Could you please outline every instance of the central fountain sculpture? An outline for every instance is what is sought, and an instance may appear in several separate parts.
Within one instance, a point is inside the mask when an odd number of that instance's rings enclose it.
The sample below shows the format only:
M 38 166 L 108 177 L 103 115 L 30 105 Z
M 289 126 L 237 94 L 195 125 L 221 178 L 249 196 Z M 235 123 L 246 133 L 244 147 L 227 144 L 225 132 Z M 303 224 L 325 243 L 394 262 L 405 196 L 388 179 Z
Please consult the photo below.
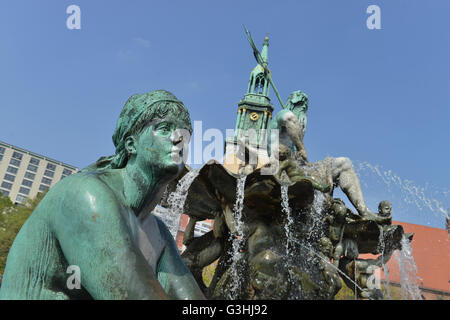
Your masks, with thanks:
M 330 158 L 310 163 L 302 140 L 306 129 L 307 96 L 301 91 L 292 92 L 285 105 L 280 98 L 268 68 L 268 37 L 265 38 L 262 53 L 257 50 L 250 35 L 246 29 L 258 65 L 252 70 L 246 95 L 239 105 L 235 136 L 227 140 L 227 151 L 224 165 L 213 160 L 197 171 L 184 167 L 184 151 L 192 131 L 189 114 L 183 103 L 165 89 L 130 96 L 120 114 L 113 136 L 115 155 L 101 158 L 93 164 L 60 182 L 49 191 L 20 230 L 9 252 L 0 293 L 0 299 L 200 299 L 205 297 L 212 299 L 333 299 L 344 282 L 355 290 L 357 296 L 364 299 L 379 299 L 383 297 L 372 271 L 386 264 L 394 250 L 409 246 L 413 234 L 405 234 L 401 226 L 392 224 L 390 202 L 381 201 L 378 214 L 371 212 L 365 203 L 358 178 L 348 158 Z M 187 248 L 180 257 L 167 226 L 151 213 L 158 202 L 169 207 L 178 219 L 182 212 L 191 217 L 183 240 Z M 214 219 L 214 230 L 198 238 L 193 237 L 196 221 Z M 207 287 L 202 279 L 202 269 L 218 260 L 212 281 Z M 338 185 L 356 209 L 357 214 L 348 209 L 343 201 L 333 197 L 333 191 Z M 270 86 L 274 89 L 283 109 L 271 119 L 273 109 L 269 96 Z M 79 272 L 73 278 L 77 284 L 74 291 L 66 275 L 73 268 Z M 367 253 L 378 255 L 375 259 L 361 259 L 359 255 Z
M 307 96 L 301 91 L 292 92 L 285 104 L 281 101 L 268 68 L 268 37 L 265 38 L 261 54 L 256 48 L 249 32 L 245 30 L 258 63 L 251 73 L 247 93 L 239 105 L 235 136 L 227 140 L 227 151 L 224 165 L 214 160 L 210 161 L 197 172 L 186 168 L 180 179 L 187 173 L 193 178 L 189 188 L 184 190 L 185 200 L 182 211 L 190 217 L 183 241 L 187 248 L 181 255 L 208 299 L 333 299 L 342 286 L 342 280 L 360 299 L 384 299 L 378 280 L 373 272 L 387 263 L 395 249 L 402 249 L 402 240 L 411 241 L 413 234 L 405 234 L 401 225 L 392 225 L 390 202 L 381 201 L 378 214 L 371 212 L 365 204 L 358 177 L 349 158 L 329 158 L 313 163 L 309 163 L 302 139 L 306 129 Z M 206 219 L 214 220 L 213 230 L 200 237 L 194 237 L 194 229 L 197 222 Z M 211 283 L 207 287 L 202 278 L 202 269 L 217 260 L 217 265 Z M 274 90 L 283 108 L 271 121 L 273 109 L 269 96 L 270 85 Z M 348 208 L 342 200 L 333 197 L 333 191 L 338 185 L 356 209 L 357 213 Z M 361 259 L 358 255 L 368 253 L 378 256 L 374 259 Z M 168 186 L 168 191 L 176 191 L 175 182 Z M 167 206 L 167 199 L 161 203 Z

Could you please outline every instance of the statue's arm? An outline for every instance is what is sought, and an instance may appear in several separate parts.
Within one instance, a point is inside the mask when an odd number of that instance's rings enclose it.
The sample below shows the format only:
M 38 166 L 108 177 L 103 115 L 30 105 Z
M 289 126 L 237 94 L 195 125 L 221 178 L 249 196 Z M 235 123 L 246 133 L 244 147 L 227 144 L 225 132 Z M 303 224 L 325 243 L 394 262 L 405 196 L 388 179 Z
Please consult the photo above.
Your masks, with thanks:
M 302 134 L 302 129 L 299 120 L 292 111 L 284 109 L 277 113 L 270 125 L 270 131 L 275 129 L 280 130 L 284 127 L 289 138 L 295 146 L 297 150 L 297 154 L 305 161 L 308 161 L 307 156 L 306 149 L 303 143 Z M 271 135 L 270 140 L 275 139 Z M 273 141 L 270 142 L 273 143 Z
M 112 192 L 99 184 L 83 181 L 83 189 L 78 192 L 71 191 L 66 194 L 60 209 L 54 219 L 54 229 L 62 251 L 69 265 L 75 265 L 80 268 L 81 276 L 81 284 L 94 299 L 164 299 L 168 298 L 158 281 L 153 271 L 134 243 L 125 219 L 120 210 L 120 206 Z
M 297 150 L 297 153 L 304 159 L 302 160 L 308 161 L 307 156 L 306 149 L 303 143 L 301 132 L 302 132 L 301 126 L 299 121 L 295 114 L 291 112 L 286 112 L 282 119 L 285 121 L 286 130 L 288 135 L 294 144 Z
M 187 246 L 194 238 L 195 227 L 197 220 L 195 217 L 190 216 L 189 219 L 188 223 L 185 229 L 183 240 L 183 244 Z
M 165 225 L 160 221 L 158 219 L 158 224 L 162 235 L 166 243 L 166 245 L 158 263 L 157 271 L 158 275 L 158 280 L 171 299 L 196 300 L 205 299 L 204 295 L 198 285 L 194 277 L 182 260 L 177 248 L 175 241 Z

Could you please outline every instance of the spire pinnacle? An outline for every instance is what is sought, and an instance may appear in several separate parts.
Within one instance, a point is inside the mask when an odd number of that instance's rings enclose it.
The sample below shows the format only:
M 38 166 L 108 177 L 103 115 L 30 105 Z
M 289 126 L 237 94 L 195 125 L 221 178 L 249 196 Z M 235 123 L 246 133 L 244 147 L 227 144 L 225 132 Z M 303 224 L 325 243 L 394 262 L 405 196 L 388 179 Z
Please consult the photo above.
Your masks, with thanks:
M 268 61 L 268 52 L 269 40 L 268 33 L 266 33 L 266 37 L 264 39 L 263 46 L 261 54 L 263 61 L 266 65 L 267 67 Z

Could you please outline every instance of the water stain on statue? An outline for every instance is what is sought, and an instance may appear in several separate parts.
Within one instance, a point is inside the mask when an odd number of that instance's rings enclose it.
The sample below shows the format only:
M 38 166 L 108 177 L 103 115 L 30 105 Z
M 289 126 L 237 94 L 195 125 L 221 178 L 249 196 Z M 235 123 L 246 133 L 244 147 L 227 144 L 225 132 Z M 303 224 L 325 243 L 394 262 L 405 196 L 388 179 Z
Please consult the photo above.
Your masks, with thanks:
M 92 217 L 93 222 L 97 221 L 96 220 L 99 216 L 99 214 L 95 212 L 94 213 Z

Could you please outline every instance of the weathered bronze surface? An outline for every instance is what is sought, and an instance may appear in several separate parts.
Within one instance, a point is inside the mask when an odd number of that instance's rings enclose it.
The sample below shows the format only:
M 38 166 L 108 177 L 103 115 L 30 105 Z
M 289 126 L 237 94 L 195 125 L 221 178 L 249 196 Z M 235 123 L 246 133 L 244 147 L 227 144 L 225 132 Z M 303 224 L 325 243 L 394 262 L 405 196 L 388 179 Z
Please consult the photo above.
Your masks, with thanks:
M 242 215 L 243 233 L 238 234 L 237 223 L 233 207 L 236 201 L 236 189 L 238 176 L 230 172 L 219 163 L 211 161 L 202 168 L 192 184 L 185 203 L 185 211 L 193 220 L 188 228 L 193 228 L 196 222 L 206 219 L 214 219 L 214 230 L 198 238 L 194 238 L 185 234 L 186 250 L 182 256 L 207 296 L 213 299 L 332 299 L 341 287 L 341 280 L 348 281 L 346 276 L 357 281 L 360 298 L 380 299 L 380 290 L 369 290 L 366 285 L 368 276 L 372 275 L 373 268 L 367 271 L 370 266 L 379 267 L 389 259 L 393 251 L 401 248 L 400 242 L 403 235 L 403 228 L 398 225 L 383 224 L 354 213 L 339 199 L 333 199 L 330 195 L 314 188 L 311 179 L 294 177 L 295 182 L 288 180 L 288 197 L 292 221 L 289 222 L 282 206 L 281 186 L 286 183 L 275 176 L 261 175 L 261 168 L 246 177 Z M 233 277 L 232 270 L 233 242 L 238 237 L 243 239 L 240 261 L 237 265 L 240 283 L 238 292 L 231 292 Z M 219 259 L 212 282 L 208 288 L 204 283 L 201 276 L 202 268 Z M 368 260 L 357 259 L 358 254 L 368 253 L 381 255 L 378 259 Z M 314 197 L 320 197 L 324 199 L 319 208 L 313 207 Z M 355 263 L 357 273 L 355 278 Z
M 162 89 L 144 94 L 133 95 L 126 103 L 119 117 L 113 139 L 116 149 L 115 155 L 101 158 L 92 165 L 56 184 L 48 193 L 23 226 L 16 238 L 9 253 L 0 293 L 0 299 L 200 299 L 205 298 L 192 275 L 179 256 L 175 242 L 164 224 L 150 212 L 159 201 L 168 183 L 179 175 L 185 165 L 173 160 L 182 150 L 184 142 L 174 132 L 178 129 L 191 130 L 189 113 L 182 103 L 172 94 Z M 65 273 L 69 266 L 77 266 L 80 271 L 80 288 L 69 288 L 67 282 L 70 274 Z
M 382 299 L 380 289 L 369 285 L 374 269 L 379 268 L 389 260 L 394 250 L 401 249 L 401 240 L 405 235 L 411 242 L 412 234 L 404 235 L 402 226 L 392 225 L 391 206 L 388 201 L 381 201 L 378 214 L 371 212 L 365 202 L 358 177 L 349 158 L 328 158 L 315 162 L 309 162 L 303 140 L 307 124 L 308 97 L 301 91 L 292 92 L 284 105 L 273 83 L 268 65 L 268 37 L 264 39 L 262 54 L 257 49 L 247 29 L 247 35 L 258 65 L 252 70 L 248 89 L 238 113 L 236 136 L 228 141 L 237 145 L 243 144 L 241 159 L 244 163 L 238 175 L 228 171 L 221 164 L 211 161 L 202 168 L 190 187 L 184 209 L 191 218 L 188 227 L 192 231 L 196 222 L 205 219 L 214 219 L 214 230 L 198 238 L 193 238 L 193 232 L 186 233 L 185 243 L 188 247 L 182 256 L 195 275 L 207 297 L 214 299 L 333 299 L 341 287 L 342 279 L 351 288 L 355 288 L 358 297 L 365 299 Z M 246 160 L 257 154 L 261 140 L 253 141 L 247 131 L 255 128 L 259 130 L 267 129 L 267 152 L 274 155 L 266 166 L 272 168 L 272 175 L 261 174 L 262 170 Z M 268 95 L 269 83 L 275 91 L 283 109 L 277 113 L 269 124 L 267 114 L 272 108 Z M 211 284 L 207 288 L 201 277 L 202 268 L 219 259 Z M 333 198 L 333 189 L 339 186 L 358 213 L 353 213 L 342 200 Z M 249 107 L 249 102 L 262 104 L 267 110 L 261 109 L 259 114 Z M 358 255 L 365 253 L 379 255 L 376 259 L 360 259 Z M 238 195 L 237 185 L 245 175 L 245 183 L 242 194 Z M 242 211 L 237 203 L 238 197 L 243 197 Z M 263 110 L 263 123 L 256 123 Z

